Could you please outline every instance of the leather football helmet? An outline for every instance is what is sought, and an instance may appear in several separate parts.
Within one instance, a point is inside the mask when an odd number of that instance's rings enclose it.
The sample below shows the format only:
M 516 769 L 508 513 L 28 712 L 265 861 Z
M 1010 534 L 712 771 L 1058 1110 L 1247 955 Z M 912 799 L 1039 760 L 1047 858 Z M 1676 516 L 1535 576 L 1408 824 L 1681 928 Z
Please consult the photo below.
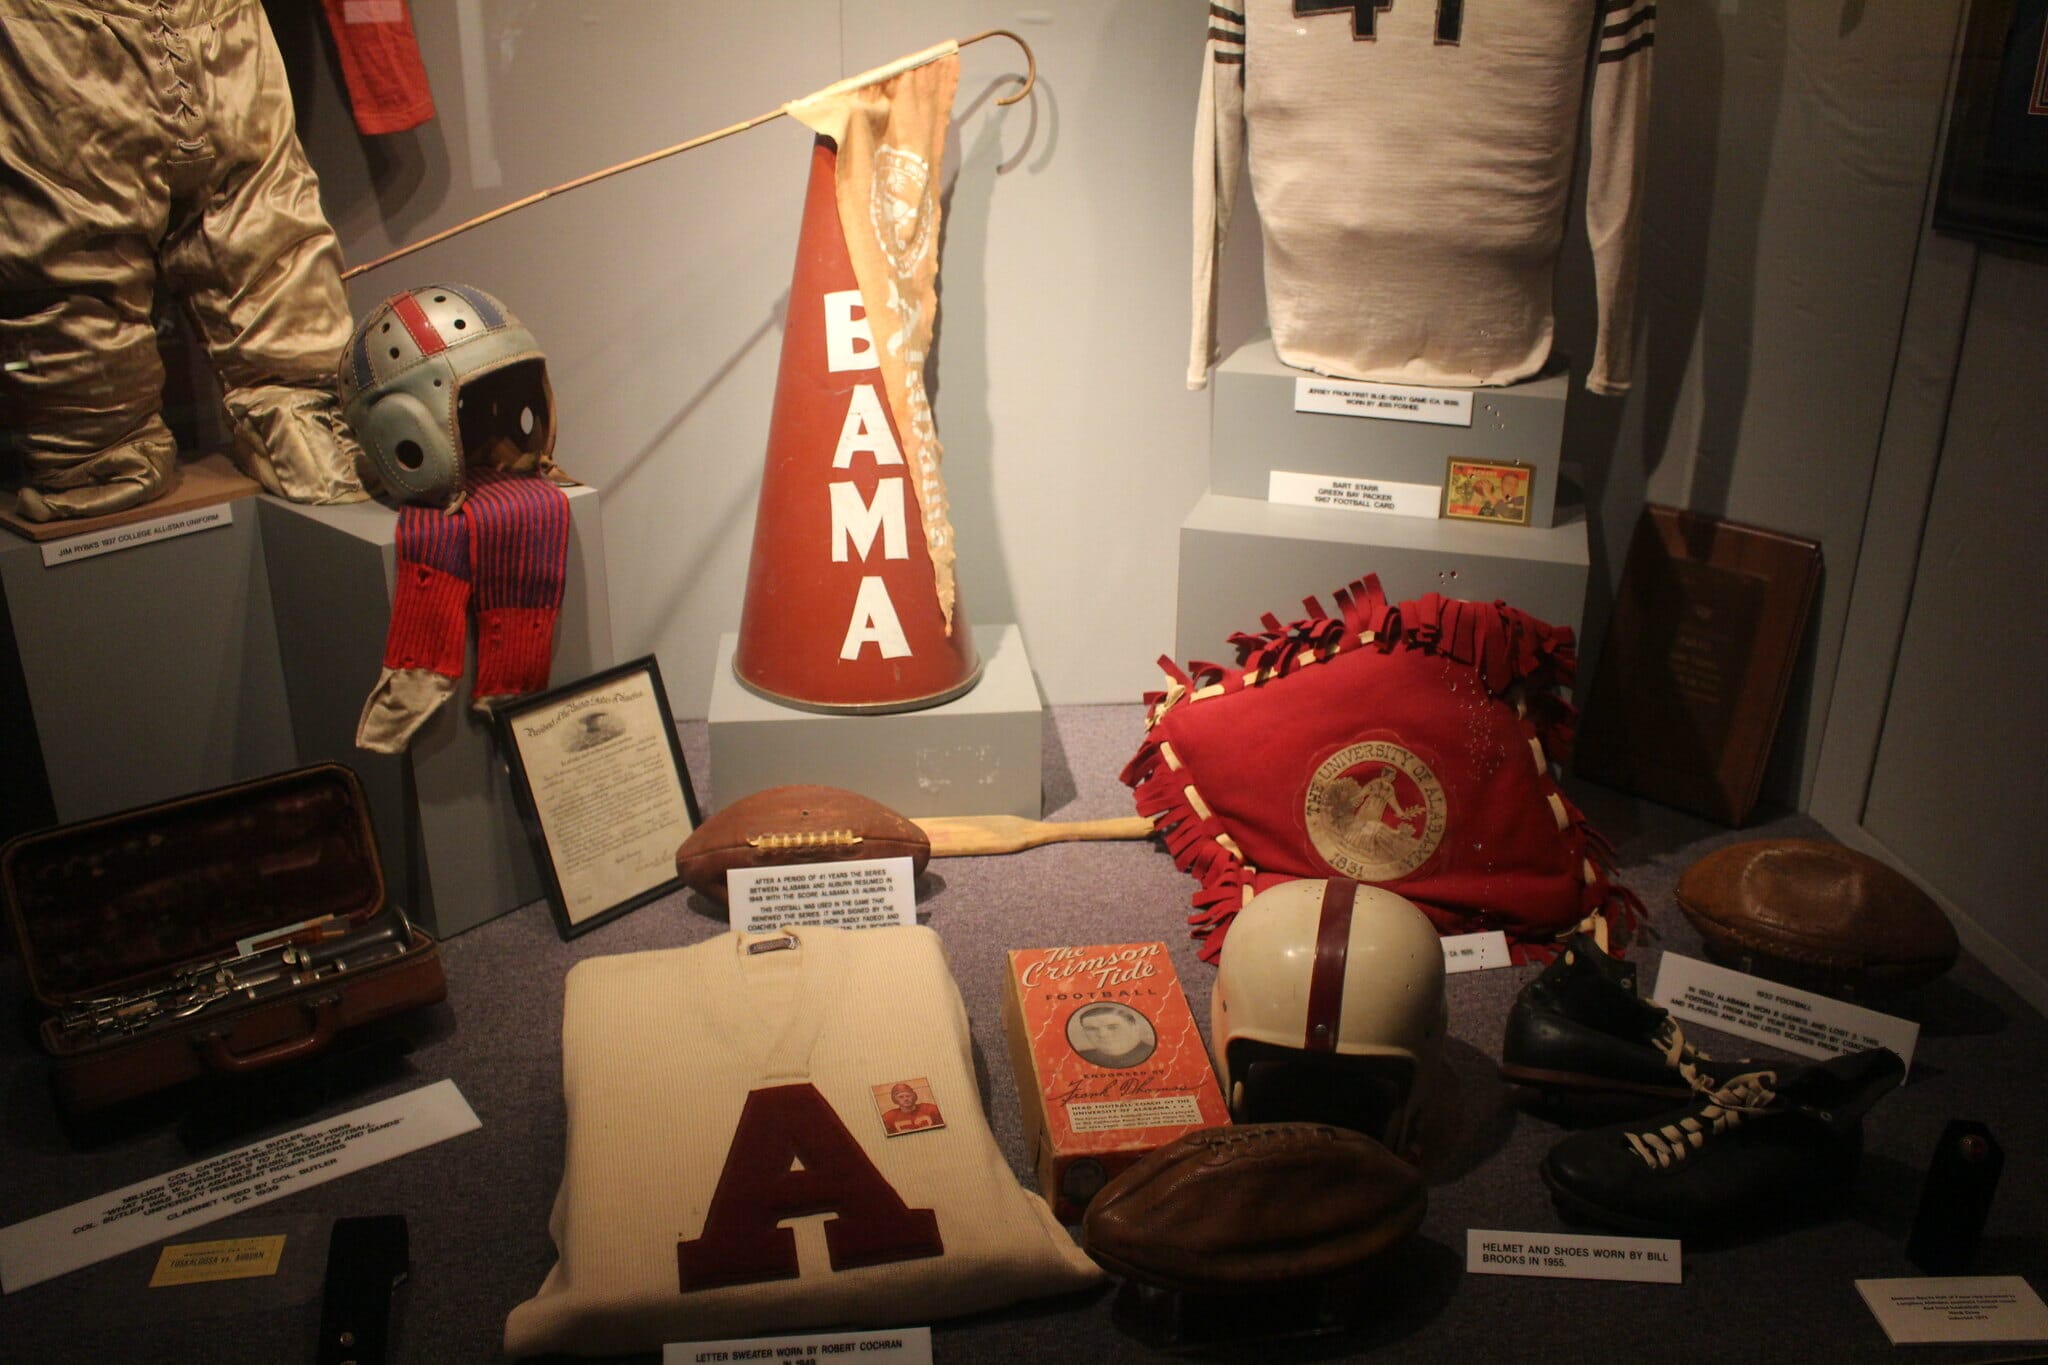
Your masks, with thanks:
M 384 301 L 358 325 L 340 362 L 339 388 L 344 414 L 385 485 L 399 500 L 451 506 L 459 504 L 466 490 L 464 469 L 472 459 L 506 470 L 551 472 L 556 416 L 543 353 L 529 331 L 494 297 L 475 287 L 441 284 L 411 288 Z
M 1391 891 L 1342 879 L 1290 881 L 1256 895 L 1239 912 L 1225 941 L 1212 993 L 1211 1037 L 1225 1094 L 1236 1122 L 1319 1121 L 1363 1132 L 1397 1153 L 1406 1153 L 1417 1137 L 1417 1121 L 1436 1082 L 1447 1025 L 1444 959 L 1437 932 L 1417 906 Z

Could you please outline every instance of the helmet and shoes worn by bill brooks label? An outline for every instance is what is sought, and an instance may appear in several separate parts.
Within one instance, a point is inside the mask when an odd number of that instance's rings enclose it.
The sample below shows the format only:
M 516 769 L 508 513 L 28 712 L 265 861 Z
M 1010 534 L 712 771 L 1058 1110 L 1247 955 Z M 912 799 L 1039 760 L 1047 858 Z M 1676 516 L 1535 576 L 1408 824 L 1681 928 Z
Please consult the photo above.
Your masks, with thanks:
M 1904 1062 L 1888 1049 L 1874 1048 L 1805 1067 L 1758 1069 L 1736 1076 L 1664 1115 L 1576 1133 L 1557 1144 L 1541 1163 L 1541 1173 L 1565 1217 L 1640 1233 L 1692 1237 L 1742 1234 L 1800 1212 L 1822 1212 L 1838 1203 L 1852 1185 L 1862 1152 L 1862 1116 L 1904 1078 Z
M 436 284 L 405 290 L 382 303 L 359 324 L 340 361 L 339 386 L 344 414 L 385 486 L 398 500 L 454 508 L 466 497 L 465 467 L 473 461 L 506 473 L 540 473 L 566 483 L 552 463 L 557 419 L 544 354 L 531 333 L 494 296 L 471 286 Z
M 1416 906 L 1393 892 L 1341 878 L 1287 882 L 1253 897 L 1243 908 L 1224 947 L 1212 993 L 1211 1038 L 1225 1095 L 1237 1123 L 1324 1122 L 1365 1134 L 1405 1157 L 1418 1143 L 1418 1122 L 1437 1084 L 1447 1019 L 1443 952 L 1434 927 Z
M 1576 933 L 1541 974 L 1521 989 L 1508 1016 L 1499 1071 L 1502 1079 L 1553 1094 L 1595 1094 L 1679 1100 L 1757 1067 L 1757 1063 L 1714 1061 L 1694 1047 L 1668 1012 L 1638 995 L 1635 965 L 1607 955 L 1589 934 Z

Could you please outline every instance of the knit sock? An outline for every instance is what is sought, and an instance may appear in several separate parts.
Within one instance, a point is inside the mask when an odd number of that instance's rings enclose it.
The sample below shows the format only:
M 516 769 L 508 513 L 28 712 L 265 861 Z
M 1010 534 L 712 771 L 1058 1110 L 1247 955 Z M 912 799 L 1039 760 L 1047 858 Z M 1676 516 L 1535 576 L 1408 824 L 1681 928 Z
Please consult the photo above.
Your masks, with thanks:
M 407 505 L 400 509 L 396 537 L 397 581 L 382 673 L 364 705 L 356 740 L 358 748 L 393 754 L 404 751 L 416 730 L 451 696 L 464 664 L 468 603 L 471 592 L 470 537 L 466 511 L 451 513 Z
M 570 518 L 566 493 L 547 479 L 473 469 L 471 494 L 465 509 L 471 528 L 469 551 L 478 607 L 476 702 L 480 706 L 492 698 L 540 690 L 547 686 L 564 587 Z

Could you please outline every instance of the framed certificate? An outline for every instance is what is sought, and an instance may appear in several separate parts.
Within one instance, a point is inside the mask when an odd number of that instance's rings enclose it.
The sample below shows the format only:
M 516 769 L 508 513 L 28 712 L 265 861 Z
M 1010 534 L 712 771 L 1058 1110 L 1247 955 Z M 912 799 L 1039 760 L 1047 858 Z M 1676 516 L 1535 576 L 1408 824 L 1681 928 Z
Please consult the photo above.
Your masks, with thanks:
M 572 938 L 681 887 L 675 864 L 676 849 L 696 828 L 700 817 L 655 659 L 648 656 L 500 707 L 496 714 L 499 738 L 528 835 L 541 868 L 560 935 Z

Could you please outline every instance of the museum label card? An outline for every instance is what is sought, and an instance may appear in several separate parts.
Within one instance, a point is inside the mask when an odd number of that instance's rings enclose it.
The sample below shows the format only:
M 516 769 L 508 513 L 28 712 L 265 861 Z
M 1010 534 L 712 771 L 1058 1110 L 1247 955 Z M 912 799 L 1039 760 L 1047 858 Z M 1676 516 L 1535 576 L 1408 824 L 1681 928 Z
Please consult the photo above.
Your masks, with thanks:
M 223 1280 L 272 1276 L 277 1272 L 286 1238 L 280 1234 L 164 1246 L 149 1284 L 150 1288 Z
M 1274 470 L 1269 472 L 1268 502 L 1284 505 L 1327 508 L 1431 518 L 1438 517 L 1442 489 L 1438 485 L 1386 481 Z
M 451 1079 L 435 1083 L 0 1229 L 0 1292 L 9 1293 L 159 1240 L 170 1232 L 204 1224 L 478 1128 L 481 1124 Z
M 1483 932 L 1448 936 L 1441 939 L 1447 973 L 1457 973 L 1511 966 L 1511 959 L 1504 931 Z
M 113 528 L 97 534 L 78 536 L 44 543 L 40 548 L 44 566 L 50 567 L 98 556 L 152 542 L 186 535 L 232 523 L 233 517 L 232 504 L 223 503 Z
M 1880 1046 L 1896 1052 L 1910 1067 L 1919 1029 L 1918 1023 L 1667 951 L 1661 959 L 1653 1000 L 1689 1021 L 1779 1046 L 1800 1055 L 1823 1059 Z
M 882 859 L 826 862 L 768 868 L 732 869 L 726 874 L 733 927 L 745 933 L 761 933 L 784 927 L 814 927 L 865 928 L 916 924 L 913 860 L 904 857 Z
M 1471 391 L 1360 382 L 1305 376 L 1296 379 L 1295 408 L 1297 412 L 1372 418 L 1463 427 L 1472 426 L 1473 398 Z
M 2023 1278 L 2016 1276 L 1984 1277 L 1935 1277 L 1856 1280 L 1858 1291 L 1894 1345 L 1952 1342 L 2048 1342 L 2048 1306 Z
M 859 1331 L 666 1344 L 663 1354 L 663 1365 L 726 1365 L 730 1362 L 856 1361 L 878 1365 L 932 1365 L 931 1331 L 927 1326 L 876 1331 Z
M 1673 1283 L 1682 1280 L 1682 1250 L 1680 1241 L 1668 1239 L 1474 1229 L 1468 1229 L 1466 1273 L 1502 1275 Z

